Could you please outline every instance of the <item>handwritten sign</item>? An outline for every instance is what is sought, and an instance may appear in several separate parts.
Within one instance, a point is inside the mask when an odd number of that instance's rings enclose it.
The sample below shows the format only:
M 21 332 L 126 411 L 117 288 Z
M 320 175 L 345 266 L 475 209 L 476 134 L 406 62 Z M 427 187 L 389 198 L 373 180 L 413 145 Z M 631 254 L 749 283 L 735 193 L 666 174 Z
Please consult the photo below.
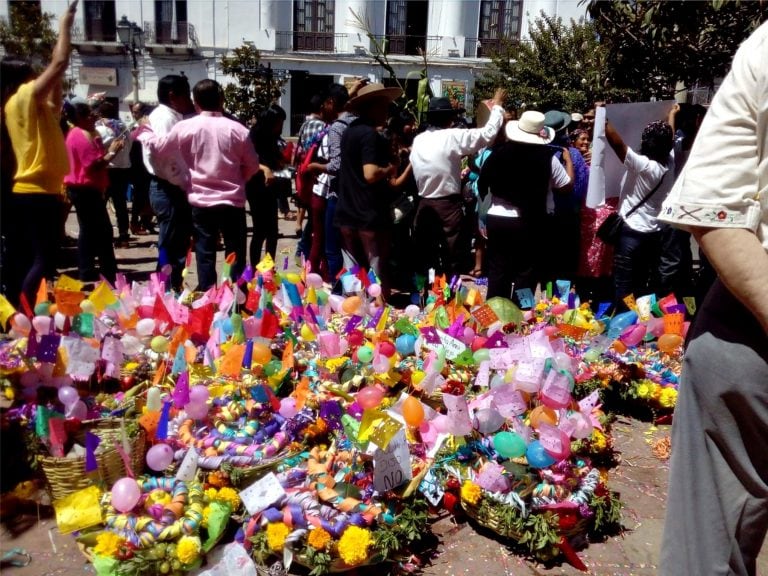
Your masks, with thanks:
M 249 514 L 254 515 L 264 510 L 285 496 L 285 491 L 274 473 L 271 472 L 252 484 L 240 492 L 240 496 L 243 503 Z
M 176 479 L 188 482 L 194 480 L 196 476 L 198 464 L 198 453 L 194 447 L 190 447 L 184 457 L 176 474 Z
M 407 443 L 404 430 L 400 430 L 388 443 L 386 450 L 378 448 L 374 454 L 374 487 L 381 492 L 390 491 L 411 480 L 412 476 L 410 461 L 410 454 Z

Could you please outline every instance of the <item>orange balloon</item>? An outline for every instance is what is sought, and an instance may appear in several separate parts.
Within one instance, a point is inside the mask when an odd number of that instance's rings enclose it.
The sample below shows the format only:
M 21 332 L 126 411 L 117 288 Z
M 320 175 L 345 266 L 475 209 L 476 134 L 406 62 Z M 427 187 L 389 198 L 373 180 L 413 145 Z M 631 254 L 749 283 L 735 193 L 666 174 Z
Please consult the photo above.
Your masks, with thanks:
M 420 401 L 416 398 L 412 396 L 408 396 L 403 403 L 402 410 L 403 416 L 409 427 L 416 428 L 423 422 L 425 414 L 424 413 L 424 409 Z
M 612 345 L 612 347 L 617 353 L 621 354 L 625 352 L 626 352 L 627 348 L 625 344 L 623 342 L 619 340 L 615 340 Z
M 672 354 L 676 352 L 678 348 L 683 342 L 683 338 L 677 334 L 670 334 L 664 334 L 659 337 L 657 344 L 659 350 L 668 354 Z
M 362 305 L 362 299 L 358 296 L 350 296 L 343 301 L 341 307 L 343 312 L 347 314 L 354 314 L 359 311 Z
M 253 344 L 252 357 L 253 362 L 263 365 L 267 364 L 272 358 L 272 354 L 270 348 L 262 343 L 256 342 Z
M 530 418 L 531 428 L 538 429 L 540 425 L 545 423 L 553 426 L 557 424 L 557 416 L 554 410 L 545 406 L 538 406 L 532 410 L 530 414 Z

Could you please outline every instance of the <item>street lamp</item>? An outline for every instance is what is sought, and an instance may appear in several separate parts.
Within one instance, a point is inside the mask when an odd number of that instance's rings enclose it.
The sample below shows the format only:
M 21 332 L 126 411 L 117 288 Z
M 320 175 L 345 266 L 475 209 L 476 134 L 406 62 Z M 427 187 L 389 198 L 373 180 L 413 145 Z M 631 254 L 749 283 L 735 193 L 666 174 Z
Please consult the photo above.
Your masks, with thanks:
M 120 42 L 132 56 L 133 97 L 134 104 L 139 101 L 139 73 L 137 59 L 137 53 L 141 53 L 144 47 L 144 31 L 134 22 L 130 22 L 124 14 L 116 26 L 117 34 Z

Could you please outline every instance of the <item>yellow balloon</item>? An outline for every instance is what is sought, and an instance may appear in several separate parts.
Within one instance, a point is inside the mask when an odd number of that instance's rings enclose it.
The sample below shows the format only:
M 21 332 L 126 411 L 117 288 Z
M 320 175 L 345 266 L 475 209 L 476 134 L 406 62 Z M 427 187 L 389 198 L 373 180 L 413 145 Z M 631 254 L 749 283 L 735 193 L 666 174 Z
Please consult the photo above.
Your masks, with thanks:
M 307 324 L 303 324 L 300 330 L 300 334 L 304 341 L 310 342 L 316 340 L 316 335 L 312 330 Z
M 165 336 L 159 335 L 151 339 L 150 346 L 153 351 L 159 354 L 167 352 L 169 348 L 169 341 Z
M 301 282 L 301 278 L 299 274 L 290 272 L 288 273 L 283 274 L 283 277 L 288 281 L 294 284 L 297 284 Z
M 416 387 L 418 387 L 421 382 L 424 378 L 425 377 L 425 373 L 423 371 L 417 370 L 412 373 L 411 378 L 411 383 Z

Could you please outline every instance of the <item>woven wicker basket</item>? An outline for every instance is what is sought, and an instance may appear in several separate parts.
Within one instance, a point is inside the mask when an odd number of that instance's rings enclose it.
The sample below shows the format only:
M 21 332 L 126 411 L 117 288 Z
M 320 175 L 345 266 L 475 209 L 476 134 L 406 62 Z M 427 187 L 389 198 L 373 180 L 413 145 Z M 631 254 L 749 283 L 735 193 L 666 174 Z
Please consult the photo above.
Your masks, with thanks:
M 103 483 L 110 486 L 126 475 L 124 462 L 114 445 L 121 443 L 120 419 L 103 419 L 103 420 L 83 422 L 85 429 L 101 438 L 101 443 L 96 453 L 97 469 L 90 473 L 85 473 L 85 457 L 71 458 L 43 456 L 38 457 L 48 488 L 54 501 L 96 483 Z M 133 438 L 129 438 L 131 467 L 136 475 L 144 470 L 145 447 L 145 435 L 142 429 Z
M 468 516 L 474 520 L 480 525 L 492 531 L 501 536 L 512 540 L 517 541 L 524 535 L 504 525 L 499 515 L 494 507 L 486 507 L 482 512 L 479 506 L 471 504 L 463 499 L 460 504 Z M 560 528 L 557 529 L 557 534 L 568 538 L 585 533 L 588 527 L 588 519 L 580 518 L 573 526 L 565 530 Z

